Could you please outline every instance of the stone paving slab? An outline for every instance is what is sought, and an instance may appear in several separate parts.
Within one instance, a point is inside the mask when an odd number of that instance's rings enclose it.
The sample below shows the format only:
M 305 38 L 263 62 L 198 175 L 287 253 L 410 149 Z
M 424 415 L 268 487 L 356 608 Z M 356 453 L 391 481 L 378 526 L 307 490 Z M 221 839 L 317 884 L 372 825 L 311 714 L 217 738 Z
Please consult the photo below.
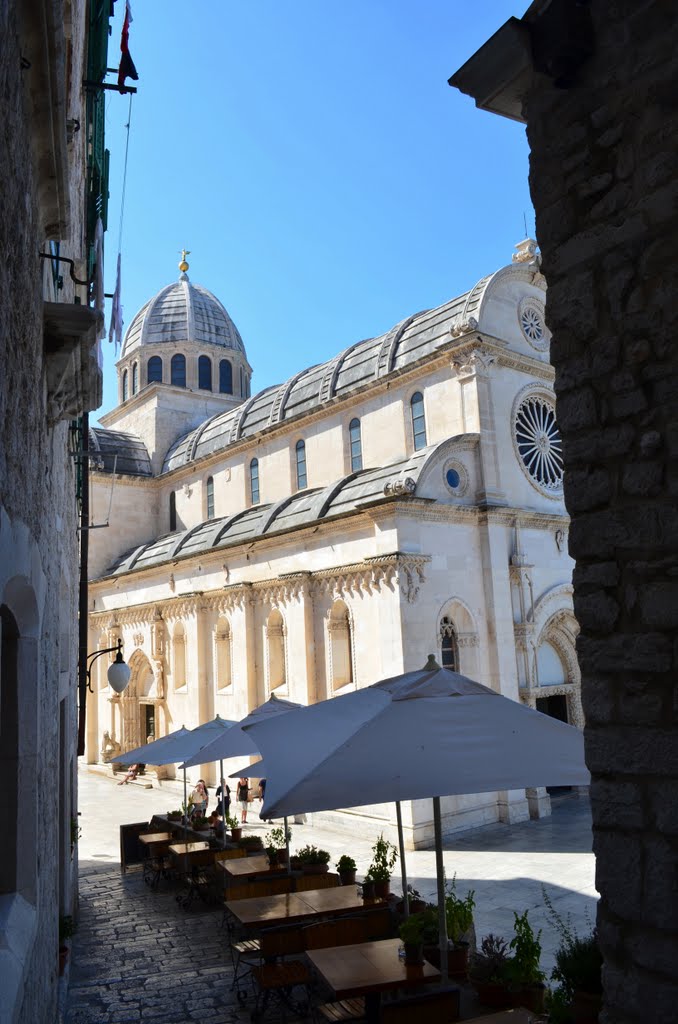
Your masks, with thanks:
M 249 1019 L 251 1006 L 240 1007 L 230 990 L 232 976 L 226 938 L 220 927 L 221 909 L 195 905 L 186 911 L 177 904 L 172 890 L 151 891 L 143 882 L 139 867 L 119 873 L 119 824 L 145 820 L 176 802 L 176 794 L 117 786 L 108 779 L 81 771 L 79 779 L 82 837 L 78 845 L 80 869 L 80 921 L 73 945 L 65 1018 L 66 1024 L 126 1024 L 131 1021 L 176 1024 L 203 1021 L 207 1024 L 238 1024 Z M 512 825 L 489 825 L 450 838 L 445 843 L 444 860 L 448 879 L 456 873 L 458 892 L 475 889 L 477 934 L 479 938 L 491 931 L 511 938 L 514 912 L 529 909 L 534 928 L 542 928 L 543 967 L 550 972 L 558 938 L 546 919 L 541 887 L 545 885 L 554 904 L 582 932 L 595 917 L 595 892 L 589 804 L 584 797 L 568 796 L 554 802 L 553 818 Z M 379 829 L 350 837 L 310 822 L 293 828 L 292 849 L 310 842 L 330 851 L 333 863 L 343 853 L 350 853 L 358 863 L 359 875 L 366 870 Z M 434 852 L 420 850 L 407 853 L 408 878 L 426 899 L 435 895 Z M 263 833 L 270 828 L 251 814 L 247 831 Z M 391 888 L 400 891 L 396 875 Z

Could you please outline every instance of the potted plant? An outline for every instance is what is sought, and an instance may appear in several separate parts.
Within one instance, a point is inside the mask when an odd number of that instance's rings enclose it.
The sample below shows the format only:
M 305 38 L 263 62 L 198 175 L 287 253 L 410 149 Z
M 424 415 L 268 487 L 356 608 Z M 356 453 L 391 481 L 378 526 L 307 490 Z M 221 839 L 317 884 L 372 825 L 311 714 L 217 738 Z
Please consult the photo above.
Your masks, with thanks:
M 422 899 L 418 890 L 414 889 L 412 885 L 408 883 L 407 888 L 407 901 L 409 914 L 419 913 L 426 909 L 426 901 Z M 396 904 L 396 911 L 401 914 L 404 914 L 405 904 L 403 899 Z
M 239 845 L 246 850 L 248 855 L 256 855 L 262 853 L 264 849 L 264 845 L 260 836 L 256 835 L 243 835 L 239 841 Z
M 450 977 L 466 978 L 468 974 L 469 938 L 473 925 L 473 911 L 475 907 L 474 890 L 470 890 L 463 899 L 456 894 L 456 875 L 446 888 L 445 903 L 446 926 L 448 937 L 448 973 Z M 426 945 L 425 958 L 436 966 L 440 967 L 440 951 L 436 926 L 436 933 Z
M 560 944 L 555 955 L 555 965 L 550 978 L 560 984 L 557 991 L 570 1006 L 573 1024 L 596 1024 L 601 1007 L 602 997 L 602 955 L 598 946 L 596 929 L 592 929 L 586 936 L 579 936 L 568 920 L 564 921 L 553 906 L 547 892 L 543 889 L 543 895 L 549 918 L 560 935 Z
M 546 988 L 544 984 L 545 974 L 540 968 L 541 950 L 540 936 L 541 930 L 535 935 L 528 919 L 528 910 L 521 915 L 514 911 L 514 936 L 509 944 L 513 954 L 506 966 L 505 972 L 508 981 L 512 1004 L 516 1006 L 522 1006 L 536 1013 L 543 1013 Z
M 340 877 L 341 886 L 355 884 L 357 867 L 355 860 L 347 855 L 342 855 L 336 863 L 336 867 Z
M 69 948 L 65 942 L 73 936 L 75 929 L 74 921 L 71 915 L 60 915 L 59 920 L 59 974 L 61 977 L 64 973 L 69 953 Z
M 287 859 L 287 849 L 286 842 L 289 843 L 291 836 L 291 830 L 288 828 L 286 833 L 282 826 L 277 826 L 270 830 L 266 835 L 264 842 L 264 847 L 268 855 L 271 866 L 279 864 L 285 864 Z
M 242 837 L 242 824 L 233 816 L 227 813 L 224 826 L 230 830 L 232 839 L 235 841 L 240 841 Z M 255 839 L 259 837 L 251 837 Z
M 167 812 L 167 817 L 168 821 L 177 821 L 181 820 L 182 816 L 182 810 L 177 810 Z
M 329 852 L 318 848 L 312 845 L 306 845 L 296 852 L 296 859 L 305 874 L 314 874 L 327 872 L 331 855 Z
M 392 871 L 398 855 L 396 846 L 385 839 L 382 832 L 372 849 L 373 857 L 366 877 L 375 883 L 375 895 L 380 898 L 387 898 L 390 892 L 390 880 Z
M 191 822 L 191 827 L 193 830 L 200 831 L 206 830 L 209 826 L 209 821 L 203 814 L 197 814 L 192 817 Z
M 369 870 L 365 875 L 362 884 L 362 897 L 363 901 L 375 900 L 375 883 L 371 876 Z
M 492 1008 L 501 1009 L 509 1007 L 511 1001 L 508 991 L 506 969 L 510 958 L 508 944 L 505 939 L 490 933 L 481 942 L 480 950 L 473 953 L 470 959 L 470 980 L 477 992 L 481 1004 Z
M 424 936 L 427 925 L 426 911 L 412 914 L 402 922 L 399 928 L 399 935 L 403 943 L 405 952 L 405 963 L 409 965 L 423 964 L 424 958 L 423 952 L 424 944 Z

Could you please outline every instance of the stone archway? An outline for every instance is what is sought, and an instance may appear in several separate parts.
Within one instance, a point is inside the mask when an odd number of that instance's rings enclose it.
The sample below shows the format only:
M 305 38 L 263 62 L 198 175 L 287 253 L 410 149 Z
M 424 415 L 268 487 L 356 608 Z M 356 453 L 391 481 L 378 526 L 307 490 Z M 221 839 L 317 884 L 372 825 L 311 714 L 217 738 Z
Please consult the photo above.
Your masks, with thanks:
M 128 686 L 122 695 L 120 703 L 122 732 L 121 742 L 123 753 L 149 741 L 149 737 L 158 738 L 157 708 L 161 702 L 156 679 L 151 663 L 145 654 L 140 650 L 135 650 L 130 659 L 131 678 Z

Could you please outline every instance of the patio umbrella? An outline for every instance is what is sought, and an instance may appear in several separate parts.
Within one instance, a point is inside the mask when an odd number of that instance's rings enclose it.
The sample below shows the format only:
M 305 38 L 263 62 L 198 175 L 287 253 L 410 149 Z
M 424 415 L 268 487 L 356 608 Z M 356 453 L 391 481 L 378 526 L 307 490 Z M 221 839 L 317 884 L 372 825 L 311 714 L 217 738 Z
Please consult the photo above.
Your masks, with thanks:
M 214 719 L 191 730 L 182 728 L 160 739 L 125 753 L 118 760 L 124 764 L 143 762 L 162 765 L 186 761 L 213 740 L 216 734 L 229 731 L 239 723 L 222 718 L 217 715 Z M 183 768 L 184 798 L 184 808 L 187 813 L 187 787 L 186 766 L 184 763 Z M 207 763 L 199 757 L 191 763 Z M 185 812 L 185 831 L 187 825 Z
M 272 695 L 269 699 L 250 713 L 232 728 L 220 733 L 194 756 L 187 759 L 183 766 L 184 770 L 191 766 L 218 760 L 220 765 L 220 782 L 223 778 L 223 760 L 234 756 L 257 754 L 259 750 L 252 736 L 243 730 L 249 725 L 260 721 L 273 719 L 292 710 L 300 709 L 302 705 Z M 222 783 L 222 817 L 225 822 L 225 793 Z M 285 818 L 285 836 L 289 863 L 289 842 L 287 838 L 287 822 Z
M 466 677 L 442 668 L 430 656 L 426 667 L 287 714 L 277 729 L 265 719 L 247 726 L 266 763 L 271 776 L 262 815 L 268 817 L 356 805 L 355 793 L 362 804 L 434 797 L 434 819 L 443 977 L 447 964 L 440 796 L 554 785 L 588 785 L 590 776 L 585 766 L 583 736 L 579 730 L 506 697 Z

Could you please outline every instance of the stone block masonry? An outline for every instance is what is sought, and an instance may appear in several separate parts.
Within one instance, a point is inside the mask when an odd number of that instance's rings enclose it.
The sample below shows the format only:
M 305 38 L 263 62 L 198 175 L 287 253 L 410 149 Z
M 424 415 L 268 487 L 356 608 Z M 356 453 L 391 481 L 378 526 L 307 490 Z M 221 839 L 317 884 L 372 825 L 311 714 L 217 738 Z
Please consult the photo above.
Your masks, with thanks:
M 674 99 L 678 67 L 678 35 L 675 6 L 661 2 L 594 2 L 590 5 L 596 48 L 570 89 L 557 89 L 546 76 L 536 76 L 524 107 L 531 150 L 530 182 L 548 291 L 546 303 L 565 457 L 565 499 L 571 517 L 570 552 L 576 560 L 574 603 L 581 630 L 579 643 L 588 763 L 592 771 L 593 826 L 600 900 L 598 925 L 605 958 L 605 1009 L 601 1019 L 608 1024 L 669 1024 L 677 1019 L 678 965 L 674 946 L 678 906 L 675 796 L 678 783 L 678 732 L 676 691 L 678 604 L 678 515 L 675 504 L 678 379 L 678 263 L 675 240 L 678 229 L 678 108 Z

